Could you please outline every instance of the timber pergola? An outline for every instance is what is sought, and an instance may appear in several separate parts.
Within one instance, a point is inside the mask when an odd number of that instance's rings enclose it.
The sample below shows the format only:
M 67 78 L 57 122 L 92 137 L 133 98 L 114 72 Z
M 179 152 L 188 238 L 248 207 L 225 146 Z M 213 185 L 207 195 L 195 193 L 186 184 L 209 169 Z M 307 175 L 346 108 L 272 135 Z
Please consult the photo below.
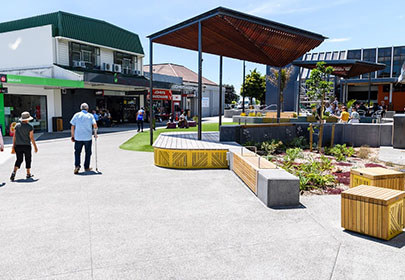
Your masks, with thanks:
M 281 68 L 289 64 L 322 43 L 327 38 L 321 35 L 272 21 L 221 7 L 212 10 L 148 36 L 150 43 L 150 102 L 150 116 L 153 120 L 153 43 L 157 43 L 192 50 L 198 51 L 198 139 L 201 140 L 202 134 L 202 52 L 220 56 L 220 62 L 219 85 L 220 89 L 219 98 L 219 125 L 221 125 L 222 107 L 222 66 L 223 56 L 236 59 L 245 60 Z M 280 93 L 278 99 L 277 119 L 280 119 Z M 153 129 L 150 129 L 150 143 L 153 144 Z
M 381 70 L 385 69 L 386 65 L 384 64 L 352 59 L 345 60 L 315 60 L 307 61 L 297 60 L 293 62 L 293 65 L 304 68 L 311 69 L 316 68 L 318 62 L 325 62 L 326 67 L 330 66 L 334 68 L 332 75 L 346 79 L 355 77 L 364 74 L 370 73 Z M 368 86 L 369 84 L 368 93 L 368 104 L 370 104 L 371 92 L 371 75 L 369 75 Z

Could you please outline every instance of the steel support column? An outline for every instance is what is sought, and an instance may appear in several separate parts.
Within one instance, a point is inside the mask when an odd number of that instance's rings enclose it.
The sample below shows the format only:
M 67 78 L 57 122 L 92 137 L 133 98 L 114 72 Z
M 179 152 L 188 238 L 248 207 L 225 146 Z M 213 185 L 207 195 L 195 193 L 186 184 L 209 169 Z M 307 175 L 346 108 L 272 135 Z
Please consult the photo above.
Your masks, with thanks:
M 281 66 L 278 71 L 278 86 L 277 91 L 278 95 L 277 100 L 277 123 L 280 123 L 280 119 L 281 103 Z
M 243 95 L 242 102 L 242 111 L 244 114 L 245 110 L 245 67 L 246 69 L 245 65 L 245 61 L 243 61 L 243 80 L 242 87 L 243 93 L 242 97 Z
M 198 140 L 202 140 L 202 24 L 200 20 L 198 23 Z
M 150 55 L 149 68 L 150 78 L 150 82 L 149 87 L 150 85 L 149 102 L 149 114 L 150 138 L 150 144 L 152 147 L 153 143 L 153 121 L 154 117 L 153 110 L 153 42 L 151 38 L 150 40 L 149 49 Z
M 222 124 L 222 83 L 223 65 L 223 56 L 220 56 L 219 71 L 219 131 Z

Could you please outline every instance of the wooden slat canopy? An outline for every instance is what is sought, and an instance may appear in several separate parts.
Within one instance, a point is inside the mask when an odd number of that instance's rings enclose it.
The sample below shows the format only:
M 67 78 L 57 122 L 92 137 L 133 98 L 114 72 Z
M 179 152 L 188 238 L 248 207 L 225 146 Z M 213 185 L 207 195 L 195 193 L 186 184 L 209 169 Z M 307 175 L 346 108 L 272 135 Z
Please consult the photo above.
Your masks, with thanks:
M 349 60 L 319 60 L 307 61 L 297 60 L 293 62 L 293 65 L 305 68 L 312 69 L 316 68 L 317 63 L 323 61 L 326 66 L 331 66 L 334 68 L 333 75 L 345 78 L 345 79 L 358 76 L 364 74 L 373 72 L 387 68 L 385 64 L 369 62 L 365 61 L 347 59 Z
M 325 37 L 321 35 L 264 19 L 221 7 L 215 9 L 148 36 L 153 42 L 198 51 L 198 23 L 201 22 L 202 26 L 202 51 L 208 53 L 243 60 L 269 65 L 277 67 L 282 67 L 297 59 L 312 49 L 318 46 L 324 41 Z

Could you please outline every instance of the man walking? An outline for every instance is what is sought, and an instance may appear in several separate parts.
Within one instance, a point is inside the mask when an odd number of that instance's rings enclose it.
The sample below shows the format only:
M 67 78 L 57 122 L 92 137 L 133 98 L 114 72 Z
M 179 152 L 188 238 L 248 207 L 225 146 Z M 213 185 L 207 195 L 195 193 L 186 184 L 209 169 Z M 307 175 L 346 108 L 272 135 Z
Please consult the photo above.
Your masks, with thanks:
M 95 119 L 93 115 L 88 112 L 89 108 L 88 104 L 84 103 L 80 107 L 81 111 L 75 114 L 71 120 L 71 140 L 75 143 L 74 147 L 75 151 L 75 165 L 74 174 L 78 174 L 81 167 L 80 165 L 81 153 L 83 146 L 85 147 L 85 156 L 84 167 L 86 172 L 91 171 L 90 164 L 91 153 L 92 143 L 92 131 L 94 127 L 94 137 L 97 138 L 97 124 Z
M 143 133 L 143 125 L 145 112 L 142 106 L 141 108 L 137 113 L 137 122 L 138 130 L 137 130 L 139 133 L 140 129 Z

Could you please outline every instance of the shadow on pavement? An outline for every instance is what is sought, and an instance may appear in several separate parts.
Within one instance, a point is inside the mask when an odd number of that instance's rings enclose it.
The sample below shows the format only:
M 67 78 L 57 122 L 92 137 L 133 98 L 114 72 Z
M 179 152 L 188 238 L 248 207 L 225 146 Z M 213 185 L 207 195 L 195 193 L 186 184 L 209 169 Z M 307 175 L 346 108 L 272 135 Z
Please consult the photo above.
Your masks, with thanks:
M 282 210 L 299 209 L 306 209 L 306 206 L 300 203 L 299 205 L 291 206 L 279 206 L 267 207 L 274 210 Z
M 355 237 L 361 238 L 375 242 L 385 245 L 401 249 L 402 248 L 405 246 L 405 235 L 403 232 L 392 239 L 388 241 L 380 239 L 370 236 L 365 235 L 347 230 L 343 230 L 343 232 L 347 233 Z
M 0 183 L 0 187 L 2 187 L 6 185 L 6 183 L 4 182 L 2 183 Z
M 99 175 L 102 175 L 102 172 L 98 171 L 99 172 L 95 171 L 84 171 L 86 172 L 81 172 L 76 175 L 83 176 Z
M 36 182 L 40 179 L 28 178 L 30 179 L 19 179 L 13 181 L 16 183 L 31 183 Z

